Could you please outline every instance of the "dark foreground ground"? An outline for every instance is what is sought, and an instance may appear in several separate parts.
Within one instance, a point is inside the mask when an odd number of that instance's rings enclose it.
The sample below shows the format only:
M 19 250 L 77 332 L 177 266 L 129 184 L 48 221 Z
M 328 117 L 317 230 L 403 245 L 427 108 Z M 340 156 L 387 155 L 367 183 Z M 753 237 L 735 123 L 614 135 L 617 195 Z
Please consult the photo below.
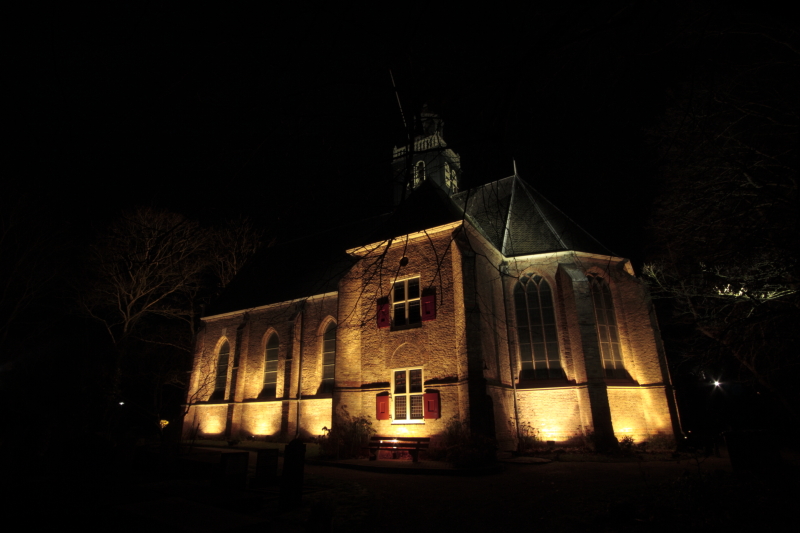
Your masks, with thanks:
M 221 532 L 226 531 L 368 531 L 373 532 L 515 530 L 566 531 L 669 531 L 689 527 L 736 531 L 754 527 L 783 531 L 792 530 L 798 491 L 798 468 L 794 460 L 766 471 L 733 472 L 726 457 L 695 458 L 687 454 L 676 460 L 661 460 L 652 457 L 617 459 L 600 458 L 596 461 L 533 463 L 501 462 L 499 472 L 476 476 L 443 475 L 449 467 L 441 463 L 422 462 L 432 472 L 413 475 L 348 469 L 316 464 L 305 466 L 305 489 L 300 507 L 290 507 L 280 501 L 277 485 L 256 490 L 223 490 L 214 485 L 201 470 L 160 466 L 156 455 L 139 462 L 116 462 L 42 466 L 27 476 L 5 476 L 4 517 L 17 517 L 26 530 Z M 355 465 L 403 469 L 408 463 L 355 461 Z

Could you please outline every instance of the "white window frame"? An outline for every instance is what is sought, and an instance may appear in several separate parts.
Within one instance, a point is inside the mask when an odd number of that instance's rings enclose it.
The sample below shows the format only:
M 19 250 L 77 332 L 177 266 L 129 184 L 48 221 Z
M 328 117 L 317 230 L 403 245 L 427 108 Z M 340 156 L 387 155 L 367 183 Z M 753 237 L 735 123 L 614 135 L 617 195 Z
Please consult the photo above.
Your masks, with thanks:
M 391 370 L 391 392 L 392 404 L 391 408 L 392 424 L 425 424 L 424 403 L 424 367 L 409 367 L 407 368 L 399 368 Z M 420 392 L 410 392 L 410 371 L 419 370 L 421 374 L 420 377 Z M 404 372 L 406 383 L 405 393 L 396 393 L 396 385 L 395 380 L 397 372 Z M 396 406 L 400 397 L 405 398 L 406 412 L 406 418 L 398 419 L 396 415 Z M 420 397 L 420 418 L 411 418 L 411 409 L 412 397 Z
M 401 328 L 419 326 L 422 322 L 422 317 L 421 300 L 422 290 L 420 276 L 414 276 L 404 279 L 395 281 L 392 285 L 390 296 L 390 300 L 392 319 L 392 326 Z M 419 311 L 419 319 L 415 322 L 411 323 L 409 320 L 409 310 L 411 302 L 417 302 L 417 307 Z M 408 286 L 408 282 L 415 279 L 418 280 L 418 289 L 416 298 L 409 298 Z M 403 303 L 404 315 L 405 324 L 398 324 L 395 317 L 396 305 Z M 404 285 L 403 291 L 405 298 L 404 300 L 395 301 L 395 288 L 399 283 Z

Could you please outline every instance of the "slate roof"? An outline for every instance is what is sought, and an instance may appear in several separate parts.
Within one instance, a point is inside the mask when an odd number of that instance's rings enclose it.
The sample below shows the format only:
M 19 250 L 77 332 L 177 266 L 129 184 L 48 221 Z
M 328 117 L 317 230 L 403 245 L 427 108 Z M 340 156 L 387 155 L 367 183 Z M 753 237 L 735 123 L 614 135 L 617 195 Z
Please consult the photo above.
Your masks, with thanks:
M 380 217 L 343 225 L 327 227 L 316 233 L 261 249 L 247 264 L 220 296 L 206 311 L 205 316 L 212 316 L 306 297 L 338 290 L 338 281 L 355 264 L 356 259 L 347 254 L 346 250 L 361 243 L 359 236 L 363 237 L 372 232 Z
M 426 180 L 418 187 L 371 233 L 363 244 L 370 244 L 436 227 L 463 219 L 463 210 L 450 199 L 449 195 L 431 180 Z
M 460 208 L 466 210 L 469 220 L 491 243 L 507 257 L 571 250 L 606 255 L 616 255 L 584 230 L 530 186 L 517 176 L 512 176 L 454 195 L 452 199 Z
M 262 249 L 248 264 L 207 311 L 206 317 L 336 291 L 340 279 L 357 261 L 346 253 L 347 249 L 387 240 L 467 218 L 506 257 L 570 250 L 616 256 L 516 175 L 450 196 L 431 181 L 426 181 L 391 213 L 353 223 L 322 229 L 317 233 Z

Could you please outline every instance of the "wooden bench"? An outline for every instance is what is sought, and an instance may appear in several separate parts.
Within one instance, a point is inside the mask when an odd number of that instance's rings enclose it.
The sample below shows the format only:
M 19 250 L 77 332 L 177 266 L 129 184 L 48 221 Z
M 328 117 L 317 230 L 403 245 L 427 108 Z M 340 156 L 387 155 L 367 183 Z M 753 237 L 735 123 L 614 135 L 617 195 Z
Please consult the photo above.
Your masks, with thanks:
M 377 454 L 379 450 L 388 450 L 394 452 L 407 451 L 411 456 L 414 463 L 418 463 L 419 454 L 420 450 L 427 450 L 430 443 L 430 437 L 400 437 L 372 436 L 368 447 L 369 451 L 369 460 L 373 461 L 377 459 Z M 396 452 L 392 455 L 396 458 Z

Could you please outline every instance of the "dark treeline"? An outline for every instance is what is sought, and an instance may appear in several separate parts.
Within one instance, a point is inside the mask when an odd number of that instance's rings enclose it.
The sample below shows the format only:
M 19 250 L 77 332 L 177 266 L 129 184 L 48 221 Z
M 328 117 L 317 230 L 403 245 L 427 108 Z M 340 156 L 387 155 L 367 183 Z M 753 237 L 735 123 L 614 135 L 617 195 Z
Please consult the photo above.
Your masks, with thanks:
M 3 284 L 0 294 L 0 390 L 4 424 L 1 446 L 58 455 L 70 447 L 64 443 L 80 442 L 112 449 L 132 445 L 137 439 L 163 437 L 164 420 L 179 430 L 194 341 L 205 307 L 215 299 L 262 244 L 263 231 L 246 218 L 230 219 L 209 225 L 163 209 L 143 207 L 122 210 L 116 218 L 89 231 L 73 226 L 64 214 L 18 196 L 6 196 L 0 212 L 0 274 Z

